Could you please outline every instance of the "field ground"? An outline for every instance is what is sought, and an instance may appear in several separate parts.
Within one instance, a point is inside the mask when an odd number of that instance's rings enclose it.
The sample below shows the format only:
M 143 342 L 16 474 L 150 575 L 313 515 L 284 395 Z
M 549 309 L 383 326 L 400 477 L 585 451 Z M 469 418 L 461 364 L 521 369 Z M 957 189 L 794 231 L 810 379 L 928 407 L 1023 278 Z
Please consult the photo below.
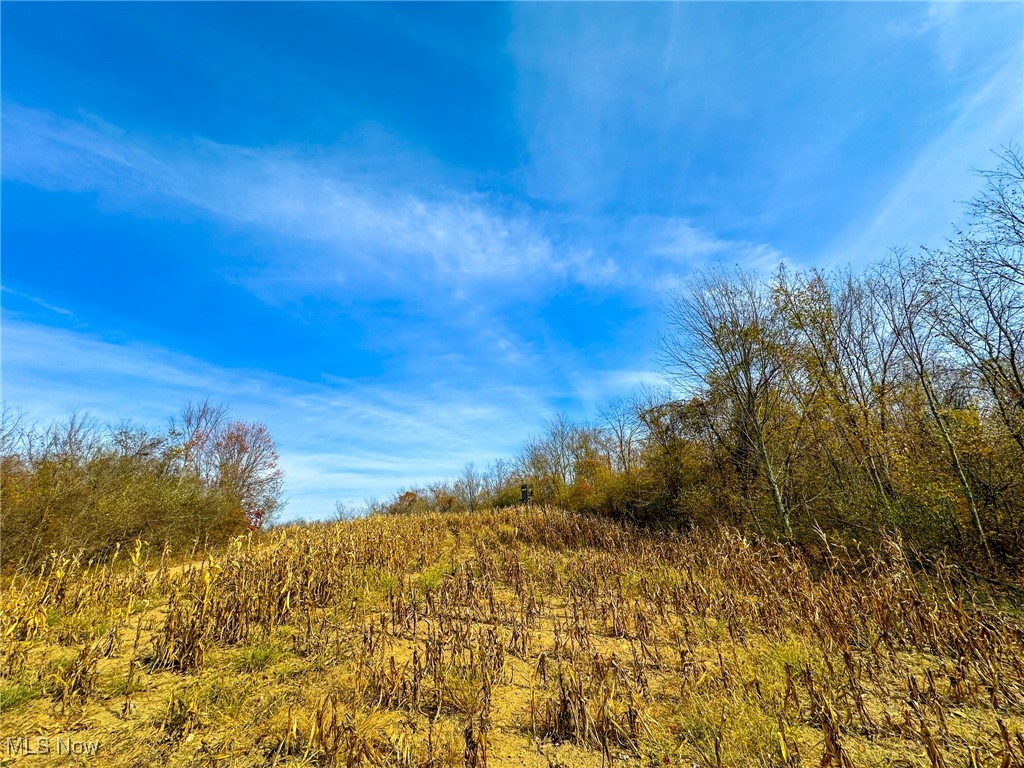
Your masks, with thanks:
M 937 567 L 927 578 L 910 570 L 897 541 L 863 554 L 823 542 L 814 557 L 724 531 L 680 537 L 641 534 L 607 521 L 534 508 L 460 515 L 392 517 L 285 529 L 240 540 L 198 562 L 173 569 L 137 549 L 98 569 L 56 556 L 40 574 L 7 576 L 0 601 L 0 765 L 207 766 L 392 765 L 429 766 L 587 766 L 615 763 L 651 766 L 1024 766 L 1024 622 L 1011 602 L 995 603 L 954 568 Z M 49 755 L 16 754 L 49 745 Z

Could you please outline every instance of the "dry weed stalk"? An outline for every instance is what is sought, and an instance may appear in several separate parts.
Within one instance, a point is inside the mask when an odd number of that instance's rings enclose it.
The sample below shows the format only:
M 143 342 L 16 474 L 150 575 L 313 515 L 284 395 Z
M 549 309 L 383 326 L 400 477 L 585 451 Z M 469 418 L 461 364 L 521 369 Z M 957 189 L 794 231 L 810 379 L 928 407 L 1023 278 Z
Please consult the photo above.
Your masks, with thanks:
M 983 599 L 963 573 L 939 563 L 929 575 L 915 570 L 895 537 L 873 551 L 831 543 L 818 555 L 743 537 L 730 529 L 684 535 L 644 533 L 600 519 L 533 508 L 458 515 L 375 518 L 246 536 L 197 563 L 148 562 L 141 544 L 119 561 L 99 566 L 56 554 L 37 572 L 12 574 L 0 595 L 0 674 L 15 680 L 65 647 L 78 648 L 76 657 L 55 668 L 49 687 L 59 710 L 94 706 L 100 671 L 125 652 L 128 676 L 119 697 L 122 722 L 143 706 L 131 692 L 144 663 L 151 678 L 176 686 L 158 726 L 176 746 L 190 734 L 230 727 L 219 709 L 249 707 L 245 695 L 198 693 L 198 685 L 230 658 L 256 653 L 230 677 L 261 682 L 243 690 L 289 690 L 276 731 L 258 735 L 259 714 L 251 714 L 252 739 L 268 739 L 267 759 L 339 764 L 439 766 L 443 758 L 475 766 L 492 764 L 511 733 L 558 750 L 570 744 L 608 762 L 620 759 L 685 763 L 861 766 L 859 749 L 892 749 L 933 766 L 1014 766 L 1024 762 L 1024 629 L 1018 616 Z M 312 701 L 302 695 L 308 678 L 337 691 Z

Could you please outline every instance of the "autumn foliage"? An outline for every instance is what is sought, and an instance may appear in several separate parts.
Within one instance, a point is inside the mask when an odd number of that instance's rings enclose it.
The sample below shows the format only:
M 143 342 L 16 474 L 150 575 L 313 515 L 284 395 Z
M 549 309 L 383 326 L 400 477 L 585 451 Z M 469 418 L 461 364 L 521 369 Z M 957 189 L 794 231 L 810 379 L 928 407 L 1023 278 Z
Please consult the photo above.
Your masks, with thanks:
M 275 443 L 264 425 L 229 420 L 225 409 L 205 403 L 186 407 L 160 434 L 127 423 L 104 428 L 79 414 L 41 430 L 8 410 L 4 415 L 0 460 L 2 464 L 2 517 L 4 566 L 38 560 L 54 550 L 82 552 L 87 557 L 103 557 L 138 537 L 154 545 L 183 549 L 224 541 L 235 534 L 264 526 L 280 507 L 282 480 Z
M 820 530 L 858 540 L 881 540 L 884 531 L 899 530 L 914 552 L 927 561 L 943 555 L 977 567 L 1016 570 L 1024 567 L 1024 257 L 1024 160 L 1008 150 L 995 171 L 983 173 L 984 189 L 968 206 L 969 224 L 938 251 L 897 252 L 859 269 L 758 272 L 716 267 L 692 274 L 669 302 L 660 358 L 668 385 L 610 403 L 590 422 L 556 416 L 510 460 L 496 462 L 483 474 L 479 504 L 518 504 L 520 484 L 530 485 L 536 501 L 654 526 L 711 527 L 724 523 L 796 541 L 816 541 Z M 445 485 L 467 510 L 472 471 Z M 418 493 L 426 506 L 441 494 L 435 493 Z M 402 504 L 390 503 L 383 509 L 405 512 Z

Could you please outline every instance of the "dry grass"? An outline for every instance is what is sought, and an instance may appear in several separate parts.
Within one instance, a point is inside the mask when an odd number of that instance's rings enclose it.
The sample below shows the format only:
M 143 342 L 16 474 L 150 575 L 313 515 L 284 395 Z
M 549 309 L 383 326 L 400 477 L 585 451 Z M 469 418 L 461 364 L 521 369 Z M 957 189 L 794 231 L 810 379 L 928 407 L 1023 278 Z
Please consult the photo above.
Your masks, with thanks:
M 111 766 L 486 765 L 578 766 L 618 763 L 691 766 L 854 766 L 1003 767 L 1024 765 L 1024 626 L 1010 608 L 984 600 L 954 568 L 940 568 L 927 577 L 911 571 L 896 540 L 867 554 L 827 547 L 815 558 L 725 531 L 684 537 L 645 535 L 602 520 L 535 508 L 462 515 L 379 518 L 291 529 L 241 539 L 202 561 L 175 568 L 146 560 L 144 551 L 100 568 L 55 555 L 39 573 L 12 575 L 0 598 L 0 738 L 47 736 L 100 742 L 97 756 L 0 756 L 4 764 L 91 764 Z

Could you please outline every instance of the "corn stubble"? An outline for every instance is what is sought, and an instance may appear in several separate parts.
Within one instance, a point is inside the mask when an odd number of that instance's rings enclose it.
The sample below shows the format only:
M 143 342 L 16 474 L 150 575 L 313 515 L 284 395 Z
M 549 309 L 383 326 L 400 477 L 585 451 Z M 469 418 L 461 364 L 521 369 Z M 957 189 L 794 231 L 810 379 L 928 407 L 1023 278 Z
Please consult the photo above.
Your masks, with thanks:
M 0 614 L 3 736 L 62 734 L 101 742 L 94 764 L 117 766 L 483 766 L 492 765 L 867 766 L 1024 767 L 1024 623 L 1012 598 L 996 602 L 954 567 L 936 566 L 927 574 L 912 570 L 897 538 L 865 552 L 826 542 L 815 555 L 745 538 L 730 530 L 684 535 L 641 533 L 609 521 L 535 507 L 473 514 L 387 517 L 291 528 L 241 538 L 198 561 L 175 564 L 138 546 L 130 555 L 99 566 L 54 553 L 39 571 L 10 574 L 5 581 Z M 14 765 L 65 760 L 56 756 L 3 756 Z

